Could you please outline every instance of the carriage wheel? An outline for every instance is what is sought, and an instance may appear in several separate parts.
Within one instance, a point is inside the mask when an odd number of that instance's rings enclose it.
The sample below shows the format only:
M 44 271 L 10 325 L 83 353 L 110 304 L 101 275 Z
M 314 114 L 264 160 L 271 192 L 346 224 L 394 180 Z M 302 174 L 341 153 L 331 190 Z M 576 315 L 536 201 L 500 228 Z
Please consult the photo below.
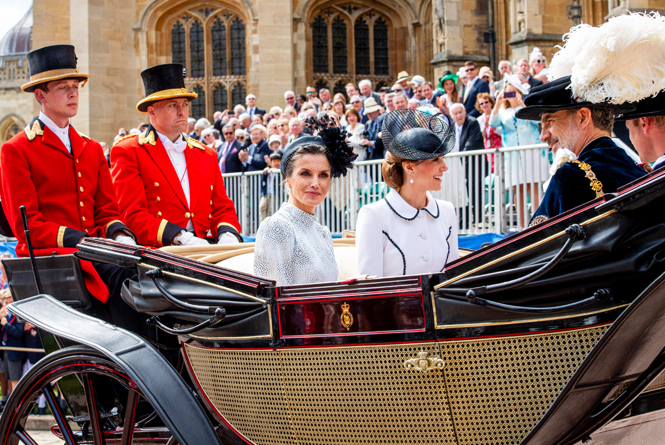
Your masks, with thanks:
M 110 443 L 128 445 L 135 441 L 142 444 L 177 444 L 176 440 L 155 414 L 154 410 L 138 388 L 119 366 L 91 348 L 80 346 L 72 346 L 50 354 L 39 362 L 22 378 L 10 397 L 0 418 L 0 445 L 39 445 L 25 429 L 26 421 L 40 395 L 44 395 L 56 421 L 51 431 L 67 445 L 102 444 Z M 67 395 L 72 415 L 68 415 L 68 410 L 62 408 L 58 397 L 55 392 L 59 386 Z M 74 394 L 71 398 L 69 388 Z

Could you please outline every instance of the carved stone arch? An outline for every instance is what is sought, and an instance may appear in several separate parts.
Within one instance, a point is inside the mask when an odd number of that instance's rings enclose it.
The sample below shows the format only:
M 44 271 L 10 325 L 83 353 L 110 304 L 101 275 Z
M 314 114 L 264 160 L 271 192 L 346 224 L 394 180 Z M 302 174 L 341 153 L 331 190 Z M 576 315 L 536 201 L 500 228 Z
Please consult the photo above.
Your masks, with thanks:
M 393 24 L 398 27 L 405 26 L 418 20 L 418 14 L 414 6 L 409 2 L 405 0 L 359 0 L 355 1 L 350 1 L 347 3 L 353 3 L 363 7 L 373 7 L 380 11 L 390 11 L 385 15 L 394 16 L 400 19 L 398 23 Z M 327 6 L 339 4 L 340 0 L 305 0 L 300 3 L 296 9 L 295 14 L 295 18 L 302 18 L 307 24 L 312 19 L 311 15 L 316 11 L 323 9 Z
M 9 113 L 0 119 L 0 144 L 4 143 L 7 140 L 15 134 L 16 134 L 14 130 L 18 128 L 19 133 L 27 124 L 21 117 L 13 113 Z
M 190 2 L 186 0 L 175 2 L 172 0 L 151 0 L 141 12 L 138 23 L 135 29 L 145 32 L 155 28 L 155 19 L 162 15 L 160 11 L 175 4 L 176 5 L 201 3 L 205 6 L 219 6 L 219 3 L 214 3 L 208 1 Z M 249 21 L 257 21 L 258 17 L 250 0 L 233 0 L 224 5 L 239 10 L 244 10 Z

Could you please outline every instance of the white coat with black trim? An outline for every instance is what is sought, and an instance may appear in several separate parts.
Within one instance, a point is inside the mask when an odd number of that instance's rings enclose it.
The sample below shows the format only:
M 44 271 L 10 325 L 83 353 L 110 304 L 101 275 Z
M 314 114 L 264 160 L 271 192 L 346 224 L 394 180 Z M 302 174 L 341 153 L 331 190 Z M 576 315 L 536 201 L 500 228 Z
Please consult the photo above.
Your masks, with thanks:
M 435 273 L 442 272 L 446 264 L 458 258 L 458 224 L 456 212 L 451 202 L 434 199 L 427 191 L 428 204 L 422 209 L 417 209 L 409 205 L 396 190 L 391 190 L 386 197 L 378 202 L 363 206 L 360 211 L 356 226 L 356 265 L 358 274 L 383 277 L 392 276 Z

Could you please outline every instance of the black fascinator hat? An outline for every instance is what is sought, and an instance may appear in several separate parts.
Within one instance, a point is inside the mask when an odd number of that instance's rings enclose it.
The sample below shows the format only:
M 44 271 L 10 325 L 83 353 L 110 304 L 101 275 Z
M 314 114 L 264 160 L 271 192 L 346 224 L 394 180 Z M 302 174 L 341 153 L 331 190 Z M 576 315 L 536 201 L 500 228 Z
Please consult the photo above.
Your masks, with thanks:
M 382 127 L 382 140 L 387 150 L 395 156 L 408 160 L 417 161 L 438 158 L 447 154 L 455 147 L 454 121 L 446 114 L 432 114 L 419 110 L 401 109 L 389 112 L 384 119 Z
M 335 178 L 346 175 L 348 169 L 352 167 L 357 156 L 346 142 L 347 134 L 345 130 L 339 127 L 333 126 L 333 123 L 327 114 L 320 113 L 316 118 L 312 117 L 306 119 L 305 123 L 307 128 L 302 132 L 313 134 L 300 137 L 287 146 L 281 162 L 281 171 L 283 176 L 287 170 L 287 167 L 292 157 L 300 147 L 308 145 L 317 145 L 325 147 L 326 156 L 330 165 L 331 172 L 331 176 Z

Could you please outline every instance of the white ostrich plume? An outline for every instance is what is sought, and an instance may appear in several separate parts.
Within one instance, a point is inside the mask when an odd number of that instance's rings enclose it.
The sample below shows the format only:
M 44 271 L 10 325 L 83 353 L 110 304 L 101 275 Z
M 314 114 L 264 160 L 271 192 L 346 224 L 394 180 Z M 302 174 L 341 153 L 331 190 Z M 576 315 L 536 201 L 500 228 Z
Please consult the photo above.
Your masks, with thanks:
M 549 67 L 548 79 L 551 81 L 563 77 L 572 75 L 572 71 L 578 57 L 593 34 L 598 32 L 599 28 L 586 24 L 581 24 L 570 29 L 570 31 L 563 36 L 564 46 L 557 46 L 559 50 L 553 57 Z
M 655 95 L 665 89 L 665 18 L 656 13 L 647 14 L 636 14 L 632 13 L 612 18 L 594 31 L 588 32 L 584 37 L 587 41 L 578 53 L 574 58 L 571 75 L 571 87 L 573 94 L 587 101 L 594 103 L 608 102 L 614 104 L 633 102 Z M 577 33 L 573 33 L 570 38 L 578 38 Z

